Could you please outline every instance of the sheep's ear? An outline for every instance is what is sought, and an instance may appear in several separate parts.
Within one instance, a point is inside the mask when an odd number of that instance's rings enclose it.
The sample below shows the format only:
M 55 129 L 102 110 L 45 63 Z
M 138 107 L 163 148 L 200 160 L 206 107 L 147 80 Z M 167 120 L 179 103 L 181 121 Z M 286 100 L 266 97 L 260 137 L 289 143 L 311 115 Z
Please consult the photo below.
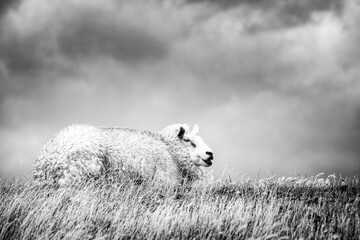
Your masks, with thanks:
M 183 137 L 185 133 L 185 130 L 181 125 L 178 136 L 180 139 L 183 139 Z
M 198 134 L 199 130 L 199 128 L 197 124 L 195 124 L 193 128 L 191 133 L 195 135 Z

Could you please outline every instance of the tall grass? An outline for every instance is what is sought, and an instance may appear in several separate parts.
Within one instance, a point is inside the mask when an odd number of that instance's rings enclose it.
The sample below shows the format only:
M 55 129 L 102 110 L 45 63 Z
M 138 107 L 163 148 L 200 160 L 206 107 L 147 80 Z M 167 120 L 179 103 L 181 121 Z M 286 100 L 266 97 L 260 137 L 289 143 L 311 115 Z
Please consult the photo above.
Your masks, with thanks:
M 174 189 L 161 189 L 147 184 L 128 181 L 99 180 L 75 186 L 63 188 L 21 180 L 0 180 L 0 239 L 300 239 L 360 239 L 360 189 L 359 178 L 347 179 L 339 179 L 332 175 L 325 179 L 321 175 L 310 178 L 297 177 L 291 178 L 265 178 L 255 181 L 234 182 L 221 180 L 210 180 L 199 182 L 192 187 L 185 186 Z

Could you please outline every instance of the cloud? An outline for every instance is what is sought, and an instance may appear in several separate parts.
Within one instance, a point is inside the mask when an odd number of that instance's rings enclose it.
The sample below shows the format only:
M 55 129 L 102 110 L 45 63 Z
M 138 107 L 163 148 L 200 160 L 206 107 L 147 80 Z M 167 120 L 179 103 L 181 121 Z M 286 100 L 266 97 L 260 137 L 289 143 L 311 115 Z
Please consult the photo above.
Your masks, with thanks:
M 23 38 L 20 36 L 10 36 L 6 34 L 8 33 L 3 33 L 3 37 L 0 39 L 1 43 L 0 52 L 1 56 L 0 58 L 6 69 L 7 73 L 12 73 L 31 74 L 39 71 L 41 67 L 45 64 L 43 57 L 46 58 L 39 49 L 41 45 L 42 39 L 40 36 L 26 36 Z
M 125 16 L 130 10 L 125 10 L 114 2 L 109 7 L 95 3 L 87 4 L 81 1 L 77 3 L 66 0 L 62 5 L 57 2 L 46 3 L 29 0 L 23 3 L 18 11 L 5 19 L 7 25 L 1 28 L 0 47 L 0 60 L 8 74 L 34 74 L 61 66 L 67 66 L 103 57 L 131 64 L 136 64 L 146 61 L 152 62 L 165 58 L 170 44 L 163 39 L 159 33 L 146 28 L 145 20 L 139 16 L 137 20 Z M 36 10 L 36 5 L 40 9 L 37 15 L 33 14 Z
M 151 33 L 151 31 L 144 29 L 139 26 L 133 26 L 129 22 L 123 21 L 114 17 L 115 12 L 108 13 L 104 12 L 99 14 L 99 10 L 92 9 L 78 12 L 73 19 L 65 24 L 64 30 L 59 37 L 60 52 L 71 58 L 88 59 L 88 58 L 106 56 L 114 58 L 116 60 L 133 63 L 144 61 L 155 61 L 164 57 L 167 52 L 167 43 Z
M 302 1 L 292 0 L 288 1 L 276 0 L 238 0 L 240 1 L 234 0 L 225 1 L 219 0 L 188 0 L 189 3 L 200 3 L 214 5 L 219 7 L 219 9 L 229 11 L 240 10 L 238 13 L 251 18 L 251 14 L 262 15 L 266 21 L 258 22 L 249 21 L 247 25 L 248 32 L 254 32 L 282 28 L 287 28 L 305 24 L 308 22 L 313 21 L 313 16 L 317 13 L 330 12 L 336 15 L 340 15 L 342 12 L 345 4 L 343 1 L 333 0 L 306 0 Z
M 1 18 L 1 17 L 7 13 L 9 9 L 10 9 L 17 6 L 19 4 L 20 0 L 3 0 L 2 2 L 1 0 L 0 7 L 0 20 Z
M 344 3 L 340 1 L 334 0 L 305 0 L 300 2 L 295 0 L 284 1 L 278 0 L 231 0 L 227 1 L 217 0 L 190 0 L 187 2 L 206 2 L 219 5 L 225 7 L 234 7 L 243 5 L 263 9 L 280 8 L 289 10 L 289 13 L 311 12 L 319 11 L 336 10 L 342 10 Z
M 191 71 L 201 79 L 206 79 L 206 87 L 216 87 L 220 80 L 226 87 L 226 94 L 229 90 L 239 94 L 251 96 L 261 91 L 273 91 L 279 94 L 295 94 L 301 97 L 307 97 L 319 91 L 323 92 L 336 91 L 343 87 L 347 89 L 351 84 L 356 85 L 356 83 L 348 73 L 343 71 L 342 67 L 339 63 L 339 53 L 343 47 L 343 42 L 348 33 L 343 31 L 343 24 L 340 18 L 330 15 L 324 14 L 315 22 L 298 27 L 273 31 L 263 31 L 255 35 L 247 33 L 243 25 L 242 17 L 231 13 L 226 13 L 215 16 L 201 23 L 193 34 L 178 44 L 174 51 L 180 64 L 186 66 L 186 69 Z M 347 79 L 345 84 L 339 84 L 339 80 Z

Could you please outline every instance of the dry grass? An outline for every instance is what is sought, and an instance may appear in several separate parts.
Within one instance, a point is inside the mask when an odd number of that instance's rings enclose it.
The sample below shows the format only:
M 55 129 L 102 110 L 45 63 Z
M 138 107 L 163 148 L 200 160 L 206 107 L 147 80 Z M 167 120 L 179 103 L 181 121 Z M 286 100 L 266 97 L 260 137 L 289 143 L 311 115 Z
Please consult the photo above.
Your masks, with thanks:
M 320 176 L 309 178 L 296 177 L 292 178 L 266 178 L 256 181 L 234 183 L 227 181 L 211 180 L 200 183 L 191 188 L 185 187 L 175 189 L 160 189 L 146 185 L 123 181 L 99 180 L 81 185 L 65 188 L 39 184 L 22 180 L 0 181 L 0 239 L 300 239 L 360 239 L 360 185 L 359 178 L 347 179 L 339 179 L 334 176 L 323 178 Z

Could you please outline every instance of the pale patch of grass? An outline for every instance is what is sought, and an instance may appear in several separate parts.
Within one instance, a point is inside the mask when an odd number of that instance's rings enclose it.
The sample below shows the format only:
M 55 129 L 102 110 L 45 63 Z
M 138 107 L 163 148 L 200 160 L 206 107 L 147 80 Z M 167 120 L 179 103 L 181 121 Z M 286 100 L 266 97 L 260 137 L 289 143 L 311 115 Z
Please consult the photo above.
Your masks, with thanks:
M 287 178 L 268 177 L 255 181 L 233 183 L 232 181 L 212 180 L 200 182 L 191 187 L 185 186 L 172 189 L 160 188 L 139 182 L 100 179 L 80 185 L 64 188 L 48 185 L 41 185 L 31 181 L 17 180 L 0 180 L 0 239 L 252 239 L 360 239 L 360 189 L 359 178 L 342 179 L 332 175 L 326 178 L 319 176 L 308 178 L 299 177 Z

